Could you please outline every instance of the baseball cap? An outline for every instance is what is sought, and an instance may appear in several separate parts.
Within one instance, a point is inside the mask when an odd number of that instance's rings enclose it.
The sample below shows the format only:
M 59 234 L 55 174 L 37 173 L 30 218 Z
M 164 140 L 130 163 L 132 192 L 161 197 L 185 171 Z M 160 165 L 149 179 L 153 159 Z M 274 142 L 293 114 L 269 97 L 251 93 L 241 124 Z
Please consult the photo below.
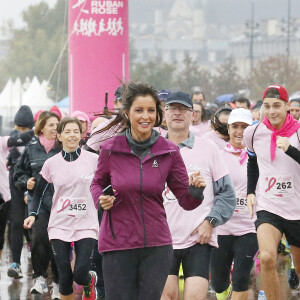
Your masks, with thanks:
M 276 98 L 284 101 L 287 102 L 289 101 L 289 96 L 287 91 L 283 86 L 279 85 L 272 85 L 268 87 L 267 87 L 264 92 L 263 95 L 263 100 L 266 98 Z
M 123 87 L 121 86 L 119 86 L 116 90 L 114 94 L 115 94 L 116 99 L 119 100 L 122 98 Z
M 171 93 L 171 91 L 166 90 L 162 89 L 164 90 L 160 90 L 157 95 L 160 100 L 162 101 L 166 101 L 169 96 Z
M 249 125 L 252 125 L 253 121 L 252 115 L 250 111 L 250 110 L 242 108 L 235 108 L 237 109 L 233 109 L 230 114 L 228 120 L 228 124 L 236 123 L 237 122 L 241 122 L 245 123 Z
M 291 106 L 300 106 L 300 98 L 295 98 L 290 100 Z
M 168 97 L 165 104 L 168 105 L 168 104 L 177 103 L 182 104 L 190 108 L 193 108 L 193 103 L 191 98 L 189 95 L 189 94 L 179 91 L 177 92 L 171 93 Z

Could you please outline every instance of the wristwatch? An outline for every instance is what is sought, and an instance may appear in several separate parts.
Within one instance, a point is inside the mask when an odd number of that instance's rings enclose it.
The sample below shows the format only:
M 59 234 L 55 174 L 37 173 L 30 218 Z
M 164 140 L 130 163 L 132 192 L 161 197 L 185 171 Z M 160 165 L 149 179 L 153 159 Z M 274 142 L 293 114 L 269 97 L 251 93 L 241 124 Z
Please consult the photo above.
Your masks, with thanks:
M 217 219 L 213 217 L 206 217 L 205 220 L 208 220 L 210 224 L 213 228 L 216 227 L 217 223 Z

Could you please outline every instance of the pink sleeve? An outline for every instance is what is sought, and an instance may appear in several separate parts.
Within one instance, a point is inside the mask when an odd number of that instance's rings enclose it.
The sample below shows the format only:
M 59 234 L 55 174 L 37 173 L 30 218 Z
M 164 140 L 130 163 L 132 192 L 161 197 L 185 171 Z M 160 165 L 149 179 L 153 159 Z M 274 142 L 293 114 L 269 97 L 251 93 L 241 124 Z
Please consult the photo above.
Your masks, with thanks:
M 243 144 L 249 151 L 254 152 L 252 143 L 252 139 L 253 133 L 255 129 L 258 124 L 256 125 L 249 126 L 244 130 L 243 139 Z
M 41 171 L 40 172 L 41 175 L 47 182 L 52 183 L 53 183 L 51 173 L 50 171 L 49 160 L 46 160 L 43 166 Z
M 218 146 L 214 144 L 212 146 L 211 152 L 212 150 L 212 158 L 210 162 L 211 166 L 211 170 L 213 181 L 215 182 L 222 178 L 223 177 L 229 174 L 229 172 L 226 164 L 223 157 L 222 156 L 221 151 L 225 151 L 223 150 L 219 150 Z
M 7 156 L 8 155 L 8 151 L 9 149 L 7 145 L 7 144 L 9 137 L 10 136 L 3 136 L 5 137 L 1 137 L 1 146 L 3 150 L 3 155 Z

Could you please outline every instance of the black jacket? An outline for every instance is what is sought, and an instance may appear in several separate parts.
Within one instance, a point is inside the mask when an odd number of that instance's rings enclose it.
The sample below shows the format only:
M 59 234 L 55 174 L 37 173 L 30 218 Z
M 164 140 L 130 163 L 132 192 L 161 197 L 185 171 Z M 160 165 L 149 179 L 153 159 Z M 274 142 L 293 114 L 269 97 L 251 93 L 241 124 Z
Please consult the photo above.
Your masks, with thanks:
M 39 174 L 42 168 L 45 161 L 49 158 L 61 151 L 55 147 L 51 149 L 47 155 L 45 148 L 41 144 L 38 137 L 34 137 L 29 143 L 26 147 L 24 152 L 20 157 L 15 167 L 13 180 L 14 178 L 15 185 L 19 190 L 27 189 L 27 182 L 29 178 L 34 177 L 36 185 L 42 175 Z M 43 206 L 39 212 L 45 212 L 44 209 L 49 213 L 51 209 L 52 203 L 52 198 L 54 193 L 54 189 L 52 184 L 48 186 L 43 198 Z M 28 190 L 29 198 L 33 196 L 34 189 L 32 190 Z M 29 211 L 30 209 L 30 199 L 29 200 Z

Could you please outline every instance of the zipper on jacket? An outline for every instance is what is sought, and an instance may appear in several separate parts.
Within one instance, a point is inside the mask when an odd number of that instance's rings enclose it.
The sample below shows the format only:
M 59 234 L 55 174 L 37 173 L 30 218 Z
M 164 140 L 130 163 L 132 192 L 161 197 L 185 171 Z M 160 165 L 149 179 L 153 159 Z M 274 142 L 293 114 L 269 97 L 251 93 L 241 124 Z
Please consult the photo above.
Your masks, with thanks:
M 112 237 L 115 241 L 116 240 L 116 236 L 115 235 L 112 221 L 111 212 L 112 211 L 108 211 L 109 223 L 111 231 Z
M 142 176 L 143 166 L 141 160 L 140 162 L 140 197 L 141 211 L 143 227 L 144 235 L 144 247 L 148 246 L 147 245 L 146 235 L 145 224 L 144 218 L 143 205 L 142 188 L 142 180 L 143 174 Z

